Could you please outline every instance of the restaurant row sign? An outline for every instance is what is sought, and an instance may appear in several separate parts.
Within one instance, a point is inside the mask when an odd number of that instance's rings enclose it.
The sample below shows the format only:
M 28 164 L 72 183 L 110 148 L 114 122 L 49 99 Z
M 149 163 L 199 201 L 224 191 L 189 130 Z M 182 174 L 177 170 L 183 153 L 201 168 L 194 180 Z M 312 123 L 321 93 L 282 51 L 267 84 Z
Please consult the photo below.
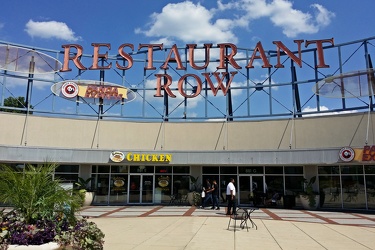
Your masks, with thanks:
M 235 76 L 242 67 L 238 63 L 234 58 L 237 53 L 237 45 L 230 43 L 221 43 L 214 47 L 219 49 L 219 54 L 217 71 L 213 72 L 202 72 L 201 76 L 194 74 L 188 74 L 182 75 L 178 81 L 178 91 L 182 97 L 193 98 L 198 96 L 202 90 L 202 82 L 206 80 L 214 96 L 221 90 L 225 97 Z M 82 63 L 81 58 L 85 49 L 81 45 L 77 44 L 68 44 L 62 45 L 64 52 L 64 60 L 62 66 L 61 72 L 73 71 L 68 62 L 72 62 L 77 69 L 82 70 L 107 70 L 115 67 L 120 70 L 128 70 L 132 68 L 134 61 L 132 55 L 135 49 L 134 44 L 126 43 L 120 45 L 117 49 L 121 62 L 116 61 L 114 67 L 111 62 L 107 65 L 99 65 L 99 61 L 107 61 L 108 57 L 108 52 L 112 47 L 110 43 L 92 43 L 93 51 L 92 58 L 92 65 L 87 67 Z M 247 69 L 254 68 L 254 64 L 255 60 L 260 60 L 262 68 L 285 68 L 281 61 L 281 56 L 286 55 L 301 68 L 302 66 L 302 44 L 306 48 L 315 46 L 317 53 L 317 68 L 330 68 L 325 62 L 324 51 L 324 45 L 334 45 L 334 38 L 329 39 L 311 40 L 294 40 L 297 49 L 290 49 L 282 41 L 275 41 L 271 42 L 276 46 L 276 64 L 272 65 L 260 40 L 256 45 L 245 67 Z M 197 44 L 186 44 L 188 55 L 188 65 L 185 65 L 181 58 L 177 45 L 175 44 L 167 51 L 167 55 L 160 69 L 167 71 L 170 63 L 176 63 L 176 70 L 181 70 L 185 71 L 187 66 L 195 70 L 206 70 L 210 63 L 210 51 L 214 48 L 212 44 L 204 44 L 205 57 L 204 62 L 199 65 L 196 61 L 194 52 L 197 48 Z M 170 89 L 173 79 L 168 73 L 162 74 L 155 74 L 156 80 L 156 90 L 155 97 L 163 97 L 164 90 L 169 97 L 176 98 L 176 94 Z M 164 50 L 163 44 L 138 44 L 137 52 L 144 50 L 147 54 L 146 64 L 143 70 L 156 70 L 154 63 L 154 52 Z M 183 87 L 183 83 L 189 79 L 196 81 L 196 90 L 192 93 L 186 93 Z M 227 64 L 231 65 L 235 70 L 230 72 L 225 71 L 219 72 L 227 68 Z M 106 53 L 99 53 L 105 49 Z M 296 54 L 291 51 L 297 51 Z M 130 50 L 130 52 L 125 51 Z

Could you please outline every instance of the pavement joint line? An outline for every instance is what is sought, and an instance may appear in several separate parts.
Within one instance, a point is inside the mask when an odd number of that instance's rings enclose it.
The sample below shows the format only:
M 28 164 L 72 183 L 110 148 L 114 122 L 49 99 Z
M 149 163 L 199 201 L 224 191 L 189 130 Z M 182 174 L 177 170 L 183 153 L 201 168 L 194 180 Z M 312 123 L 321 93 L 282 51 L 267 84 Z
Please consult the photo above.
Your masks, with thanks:
M 364 215 L 360 214 L 349 213 L 351 214 L 351 215 L 360 217 L 361 219 L 365 219 L 369 220 L 373 222 L 375 222 L 375 218 L 368 217 Z
M 195 206 L 191 206 L 190 209 L 189 209 L 182 215 L 185 216 L 191 216 L 196 209 L 196 207 Z
M 311 216 L 317 218 L 326 222 L 330 224 L 340 224 L 335 221 L 319 215 L 315 213 L 309 211 L 303 210 L 302 211 L 302 212 Z
M 120 207 L 118 208 L 103 214 L 97 217 L 106 217 L 112 214 L 120 211 L 126 208 L 127 207 Z
M 165 206 L 159 206 L 157 207 L 156 207 L 152 209 L 147 212 L 140 215 L 139 217 L 146 217 L 159 210 Z
M 268 215 L 270 217 L 275 220 L 283 220 L 283 219 L 274 213 L 269 210 L 265 208 L 261 209 L 261 211 L 262 211 Z

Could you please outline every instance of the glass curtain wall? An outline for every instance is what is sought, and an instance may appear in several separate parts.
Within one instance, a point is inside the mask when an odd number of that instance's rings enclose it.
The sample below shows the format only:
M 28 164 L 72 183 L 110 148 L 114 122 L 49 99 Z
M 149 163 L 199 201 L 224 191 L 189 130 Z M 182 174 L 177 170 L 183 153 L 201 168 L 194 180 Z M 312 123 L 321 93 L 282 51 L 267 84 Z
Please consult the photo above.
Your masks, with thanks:
M 337 166 L 318 166 L 320 194 L 323 195 L 323 203 L 320 205 L 327 208 L 361 209 L 375 209 L 375 195 L 374 191 L 375 177 L 375 166 L 351 165 L 341 165 Z
M 115 166 L 99 165 L 97 166 L 92 166 L 92 177 L 95 178 L 91 181 L 92 187 L 95 193 L 93 204 L 98 205 L 121 205 L 127 202 L 128 188 L 128 176 L 129 166 Z
M 171 194 L 177 194 L 178 202 L 187 202 L 187 194 L 189 190 L 190 180 L 190 166 L 137 166 L 113 165 L 111 166 L 105 165 L 92 166 L 92 178 L 93 176 L 92 186 L 95 192 L 93 205 L 122 205 L 130 203 L 134 203 L 147 204 L 145 203 L 168 204 L 171 200 Z
M 202 170 L 202 183 L 205 183 L 208 178 L 212 184 L 212 180 L 216 180 L 219 185 L 220 190 L 219 195 L 220 193 L 219 202 L 221 203 L 226 202 L 226 189 L 229 182 L 230 178 L 234 178 L 235 182 L 234 184 L 236 188 L 237 192 L 238 190 L 237 167 L 235 166 L 221 166 L 223 167 L 215 166 L 212 166 L 208 167 L 203 167 Z M 206 205 L 210 207 L 211 204 Z
M 202 179 L 203 183 L 207 179 L 213 180 L 214 179 L 218 180 L 220 184 L 221 194 L 221 202 L 226 202 L 226 187 L 230 178 L 235 178 L 235 184 L 239 199 L 239 204 L 248 204 L 265 205 L 266 201 L 271 199 L 274 194 L 277 193 L 285 199 L 280 199 L 279 205 L 283 205 L 286 201 L 289 206 L 296 206 L 296 195 L 302 191 L 303 191 L 303 166 L 224 166 L 221 167 L 213 166 L 202 167 Z
M 60 165 L 56 168 L 54 176 L 55 178 L 59 178 L 62 182 L 62 185 L 66 187 L 67 188 L 73 188 L 75 187 L 77 182 L 78 182 L 79 170 L 79 165 Z
M 367 198 L 366 196 L 368 209 L 370 209 L 374 210 L 375 208 L 375 166 L 366 166 L 364 167 L 365 171 L 365 183 Z
M 161 204 L 168 204 L 170 203 L 174 205 L 183 204 L 187 203 L 187 195 L 189 191 L 190 179 L 190 166 L 155 166 L 155 182 L 154 186 L 155 190 L 155 196 L 154 203 Z

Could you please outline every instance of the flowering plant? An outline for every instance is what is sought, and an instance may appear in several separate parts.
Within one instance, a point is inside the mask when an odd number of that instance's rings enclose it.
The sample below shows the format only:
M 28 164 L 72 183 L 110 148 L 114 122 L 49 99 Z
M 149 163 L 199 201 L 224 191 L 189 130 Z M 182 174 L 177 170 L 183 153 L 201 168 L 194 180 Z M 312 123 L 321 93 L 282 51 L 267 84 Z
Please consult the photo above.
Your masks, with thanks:
M 89 222 L 84 218 L 79 218 L 75 215 L 81 205 L 81 198 L 71 190 L 67 190 L 62 187 L 60 181 L 52 176 L 57 165 L 47 163 L 39 167 L 27 166 L 22 172 L 9 166 L 4 165 L 0 166 L 0 202 L 11 205 L 14 209 L 10 212 L 6 214 L 2 211 L 0 213 L 0 250 L 7 249 L 9 244 L 24 245 L 39 245 L 51 242 L 56 242 L 65 247 L 68 245 L 74 249 L 103 249 L 104 239 L 104 234 L 93 222 Z
M 56 216 L 53 220 L 36 220 L 33 224 L 29 224 L 20 216 L 14 211 L 7 214 L 1 212 L 0 217 L 0 250 L 6 250 L 8 244 L 19 245 L 39 245 L 53 241 L 64 247 L 70 246 L 73 249 L 103 249 L 104 239 L 104 234 L 97 226 L 94 222 L 90 222 L 85 218 L 77 219 L 73 224 L 68 221 L 67 218 L 61 218 L 60 216 Z

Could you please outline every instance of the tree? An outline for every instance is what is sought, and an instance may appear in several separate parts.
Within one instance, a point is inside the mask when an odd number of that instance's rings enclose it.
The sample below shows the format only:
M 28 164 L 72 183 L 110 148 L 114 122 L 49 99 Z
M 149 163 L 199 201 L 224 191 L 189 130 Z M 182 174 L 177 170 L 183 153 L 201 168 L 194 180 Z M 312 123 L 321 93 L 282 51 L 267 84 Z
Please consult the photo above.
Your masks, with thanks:
M 4 106 L 9 107 L 21 108 L 22 109 L 27 108 L 25 98 L 21 96 L 17 97 L 14 97 L 10 96 L 4 100 Z M 0 111 L 6 112 L 19 113 L 26 113 L 26 112 L 22 110 L 4 109 L 0 109 Z M 34 108 L 31 105 L 30 104 L 30 109 Z M 29 114 L 32 114 L 32 112 L 29 112 Z

